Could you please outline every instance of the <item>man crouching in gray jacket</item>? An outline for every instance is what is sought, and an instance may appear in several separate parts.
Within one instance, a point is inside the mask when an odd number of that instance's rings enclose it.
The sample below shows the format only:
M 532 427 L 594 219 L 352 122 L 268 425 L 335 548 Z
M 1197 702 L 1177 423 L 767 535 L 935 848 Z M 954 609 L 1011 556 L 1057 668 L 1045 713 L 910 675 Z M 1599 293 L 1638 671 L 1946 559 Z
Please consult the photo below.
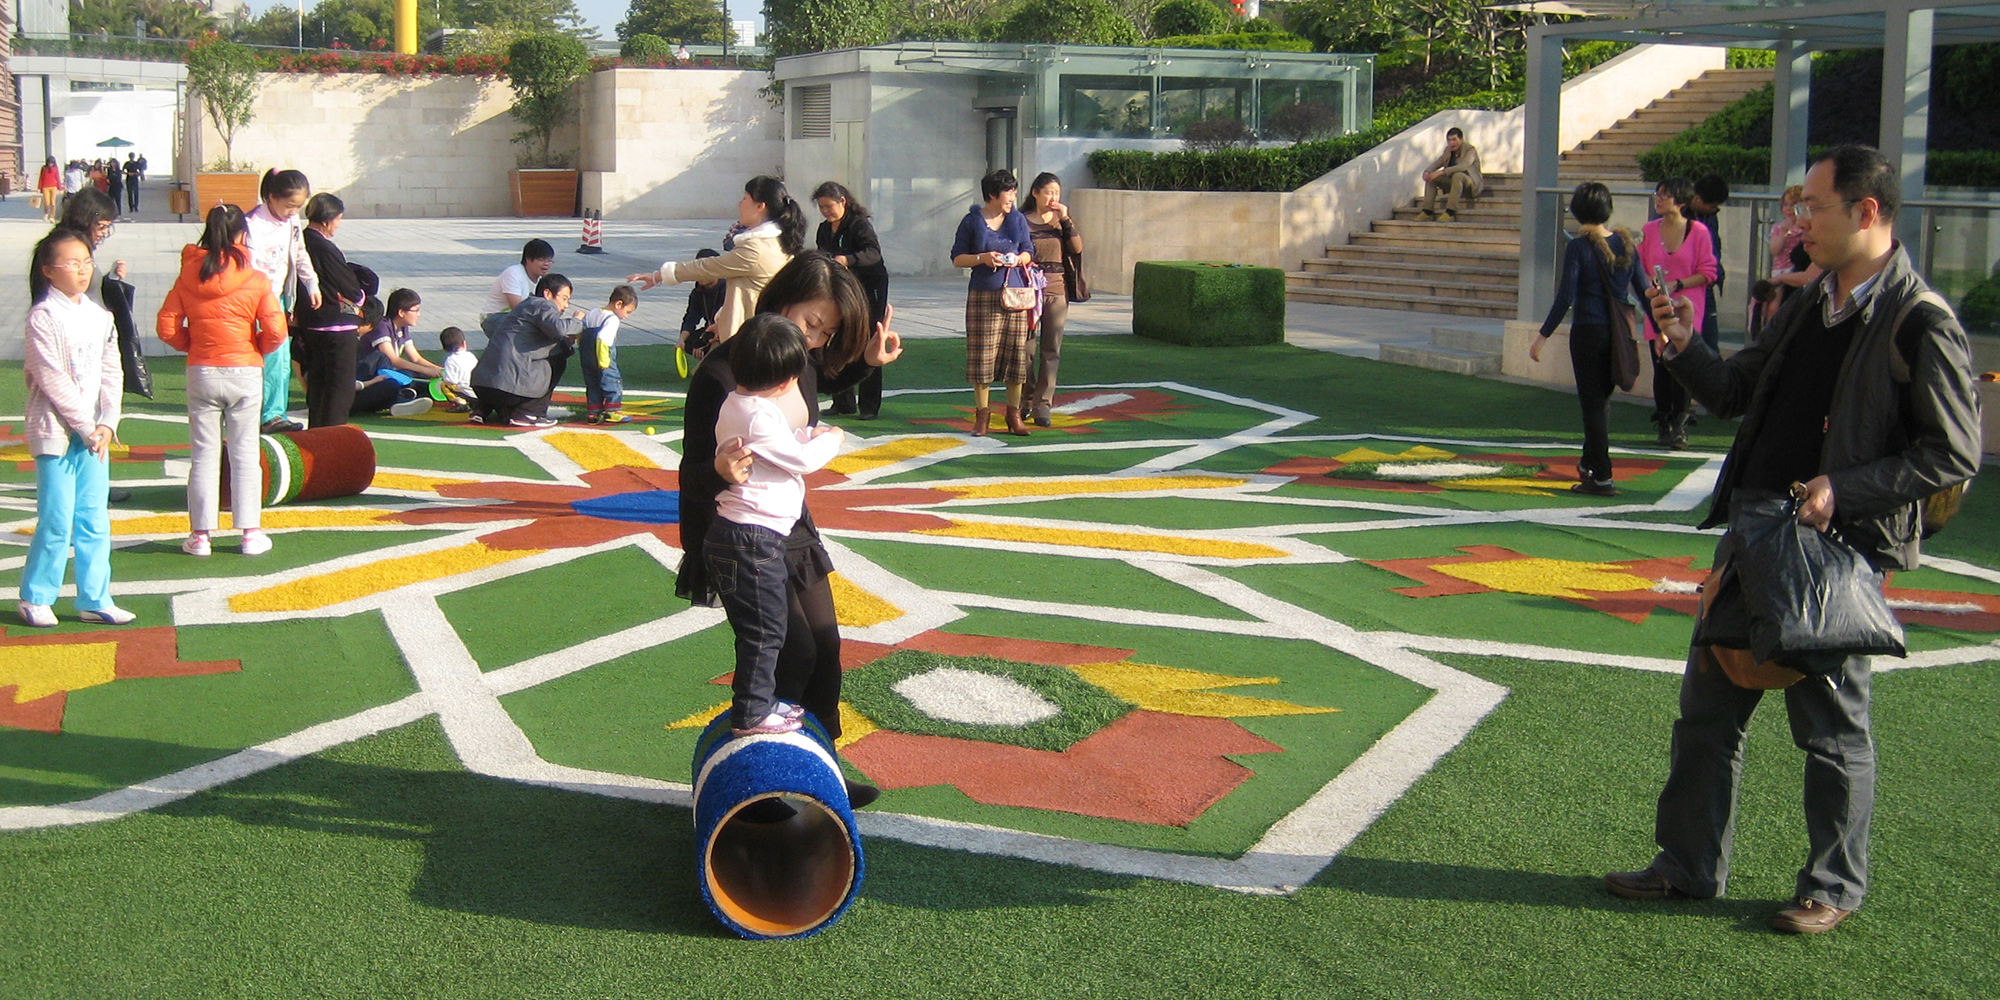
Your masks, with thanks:
M 1902 199 L 1895 168 L 1872 148 L 1843 145 L 1812 163 L 1797 210 L 1805 250 L 1826 275 L 1788 300 L 1756 342 L 1724 362 L 1691 333 L 1688 300 L 1653 291 L 1651 308 L 1670 346 L 1667 367 L 1713 414 L 1742 418 L 1703 528 L 1725 523 L 1745 501 L 1784 496 L 1795 481 L 1806 485 L 1798 520 L 1821 530 L 1833 526 L 1880 571 L 1917 569 L 1923 500 L 1976 475 L 1981 453 L 1979 408 L 1966 335 L 1948 306 L 1915 272 L 1891 230 Z M 1868 839 L 1875 783 L 1875 756 L 1870 730 L 1870 657 L 1854 655 L 1783 688 L 1794 741 L 1806 754 L 1804 802 L 1810 854 L 1798 876 L 1795 900 L 1771 918 L 1772 928 L 1796 934 L 1830 931 L 1861 903 L 1866 892 Z M 1684 674 L 1667 781 L 1657 805 L 1656 838 L 1660 851 L 1649 868 L 1606 875 L 1608 891 L 1633 899 L 1711 898 L 1725 892 L 1744 731 L 1763 690 L 1740 687 L 1696 648 Z M 1715 566 L 1733 554 L 1737 539 L 1730 533 L 1717 548 Z
M 565 313 L 572 291 L 571 281 L 561 274 L 549 273 L 539 279 L 535 295 L 523 300 L 509 311 L 488 315 L 481 324 L 488 340 L 470 380 L 475 394 L 469 423 L 531 428 L 551 427 L 557 422 L 547 416 L 550 400 L 582 328 L 582 317 Z

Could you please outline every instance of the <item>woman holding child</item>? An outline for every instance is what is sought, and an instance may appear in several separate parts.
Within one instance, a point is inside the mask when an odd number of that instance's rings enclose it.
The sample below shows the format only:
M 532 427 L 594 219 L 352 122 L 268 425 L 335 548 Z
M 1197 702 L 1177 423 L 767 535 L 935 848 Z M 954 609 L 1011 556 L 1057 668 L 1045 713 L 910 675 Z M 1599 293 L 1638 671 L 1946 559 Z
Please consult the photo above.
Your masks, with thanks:
M 799 370 L 796 390 L 775 401 L 794 430 L 818 425 L 820 397 L 854 385 L 901 355 L 900 338 L 890 330 L 888 315 L 870 331 L 870 306 L 864 289 L 852 273 L 821 253 L 802 253 L 773 277 L 756 304 L 756 312 L 781 314 L 800 329 L 810 350 L 809 362 Z M 682 564 L 675 592 L 697 605 L 714 606 L 719 602 L 706 567 L 704 541 L 715 518 L 718 498 L 729 484 L 746 481 L 752 462 L 750 452 L 735 440 L 719 450 L 715 429 L 724 402 L 735 389 L 729 340 L 713 349 L 689 380 L 680 482 Z M 839 734 L 840 642 L 828 577 L 833 565 L 819 538 L 808 507 L 785 538 L 788 600 L 787 630 L 775 670 L 775 696 L 812 712 L 832 737 Z M 873 799 L 875 790 L 857 786 L 849 791 L 857 806 Z

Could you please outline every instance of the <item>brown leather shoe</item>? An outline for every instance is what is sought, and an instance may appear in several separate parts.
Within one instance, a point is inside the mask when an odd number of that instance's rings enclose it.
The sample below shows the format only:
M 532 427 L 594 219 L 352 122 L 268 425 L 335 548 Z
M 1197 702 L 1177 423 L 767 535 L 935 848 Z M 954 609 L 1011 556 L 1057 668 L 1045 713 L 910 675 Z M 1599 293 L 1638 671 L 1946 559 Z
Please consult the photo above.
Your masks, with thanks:
M 972 419 L 971 435 L 975 437 L 987 436 L 990 421 L 991 407 L 980 407 L 975 409 Z
M 1016 436 L 1029 436 L 1031 432 L 1022 419 L 1021 408 L 1010 405 L 1005 407 L 1005 417 L 1007 433 Z
M 1818 934 L 1831 930 L 1844 920 L 1852 911 L 1839 909 L 1810 898 L 1798 897 L 1791 906 L 1779 911 L 1770 919 L 1770 926 L 1776 931 L 1798 934 Z
M 1667 900 L 1692 898 L 1673 886 L 1655 869 L 1649 867 L 1640 871 L 1607 873 L 1604 880 L 1607 891 L 1620 897 L 1639 900 Z

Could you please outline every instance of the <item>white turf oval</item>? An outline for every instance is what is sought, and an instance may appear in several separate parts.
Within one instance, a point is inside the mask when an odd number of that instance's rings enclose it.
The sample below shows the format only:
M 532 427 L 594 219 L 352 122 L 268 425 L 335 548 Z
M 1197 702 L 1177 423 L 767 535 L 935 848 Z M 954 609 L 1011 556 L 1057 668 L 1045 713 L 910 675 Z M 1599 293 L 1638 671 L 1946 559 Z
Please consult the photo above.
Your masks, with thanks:
M 904 678 L 893 686 L 893 690 L 926 715 L 944 721 L 974 725 L 1021 727 L 1050 718 L 1060 713 L 1060 708 L 1026 685 L 1005 676 L 954 668 L 942 667 Z
M 1458 478 L 1495 475 L 1503 471 L 1503 466 L 1457 462 L 1414 462 L 1410 463 L 1379 463 L 1374 470 L 1377 476 L 1385 479 L 1404 480 L 1425 480 Z

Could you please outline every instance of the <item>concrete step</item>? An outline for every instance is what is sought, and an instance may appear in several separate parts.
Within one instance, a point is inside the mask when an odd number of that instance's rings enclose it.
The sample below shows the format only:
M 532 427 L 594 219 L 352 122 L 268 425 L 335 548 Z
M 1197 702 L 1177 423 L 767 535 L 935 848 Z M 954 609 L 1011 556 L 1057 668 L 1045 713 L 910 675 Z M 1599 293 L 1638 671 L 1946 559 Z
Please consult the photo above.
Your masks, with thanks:
M 1396 278 L 1435 278 L 1442 277 L 1470 281 L 1505 282 L 1518 280 L 1518 267 L 1475 266 L 1463 263 L 1454 263 L 1447 267 L 1434 264 L 1381 260 L 1379 252 L 1349 259 L 1332 257 L 1304 260 L 1301 265 L 1304 271 L 1317 274 L 1369 275 Z
M 1458 222 L 1491 226 L 1518 226 L 1521 214 L 1519 202 L 1509 206 L 1497 207 L 1483 198 L 1475 201 L 1476 207 L 1464 208 L 1457 213 Z M 1394 219 L 1398 221 L 1419 222 L 1420 207 L 1413 205 L 1395 209 Z
M 1417 264 L 1439 269 L 1467 267 L 1518 269 L 1520 256 L 1518 247 L 1506 249 L 1487 249 L 1476 247 L 1437 248 L 1405 247 L 1387 244 L 1377 246 L 1349 245 L 1327 246 L 1324 260 L 1342 263 L 1352 262 Z
M 1682 129 L 1677 122 L 1669 121 L 1667 116 L 1647 116 L 1627 118 L 1600 132 L 1595 139 L 1627 137 L 1637 140 L 1671 136 Z
M 1431 338 L 1433 347 L 1499 356 L 1504 350 L 1504 334 L 1497 331 L 1479 331 L 1445 327 L 1432 327 Z
M 1506 320 L 1514 318 L 1517 311 L 1515 306 L 1495 303 L 1466 302 L 1459 299 L 1383 296 L 1295 286 L 1288 289 L 1288 300 L 1367 308 L 1388 309 Z
M 1507 198 L 1495 198 L 1489 191 L 1472 200 L 1465 212 L 1495 212 L 1518 219 L 1521 209 L 1522 202 L 1519 197 Z M 1402 218 L 1405 211 L 1413 215 L 1419 208 L 1423 200 L 1419 197 L 1410 199 L 1408 203 L 1395 209 L 1398 218 Z
M 1512 304 L 1518 301 L 1516 283 L 1494 281 L 1487 283 L 1449 280 L 1455 276 L 1447 272 L 1438 272 L 1427 278 L 1398 278 L 1351 274 L 1330 274 L 1303 271 L 1288 273 L 1288 286 L 1396 296 L 1455 298 L 1468 301 Z
M 1499 373 L 1502 359 L 1498 353 L 1468 351 L 1435 346 L 1383 344 L 1380 349 L 1380 361 L 1469 376 L 1491 375 Z
M 1440 227 L 1453 237 L 1497 241 L 1518 240 L 1519 224 L 1517 215 L 1512 226 L 1501 223 L 1485 223 L 1461 218 L 1454 221 L 1382 220 L 1372 223 L 1372 233 L 1385 235 L 1435 236 Z
M 1349 245 L 1400 250 L 1426 249 L 1502 253 L 1518 258 L 1520 251 L 1517 231 L 1512 239 L 1473 239 L 1445 232 L 1434 234 L 1374 233 L 1351 233 Z M 1432 224 L 1432 228 L 1449 230 L 1453 224 Z

